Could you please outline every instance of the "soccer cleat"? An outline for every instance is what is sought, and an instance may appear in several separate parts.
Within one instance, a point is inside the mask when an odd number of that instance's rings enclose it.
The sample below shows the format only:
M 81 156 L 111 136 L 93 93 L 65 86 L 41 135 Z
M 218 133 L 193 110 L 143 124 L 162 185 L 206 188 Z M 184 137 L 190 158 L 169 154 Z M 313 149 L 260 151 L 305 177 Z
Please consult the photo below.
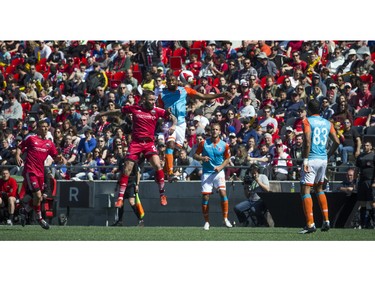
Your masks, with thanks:
M 41 220 L 38 220 L 39 225 L 44 229 L 48 230 L 50 227 L 48 223 L 44 220 L 43 219 L 39 219 Z
M 118 220 L 117 220 L 113 222 L 111 226 L 123 226 L 123 222 Z
M 121 208 L 122 207 L 124 203 L 123 202 L 123 198 L 118 198 L 115 204 L 116 209 L 117 208 Z
M 144 227 L 144 221 L 143 220 L 139 220 L 137 226 L 138 227 Z
M 209 222 L 205 222 L 203 229 L 205 230 L 209 230 L 210 226 Z
M 233 227 L 229 220 L 228 219 L 224 219 L 223 224 L 228 228 L 232 228 Z
M 178 181 L 178 177 L 176 175 L 172 174 L 171 173 L 168 177 L 168 182 L 170 183 Z
M 6 224 L 9 226 L 12 226 L 13 225 L 12 220 L 8 219 L 7 220 Z
M 314 223 L 311 227 L 309 227 L 305 226 L 304 229 L 299 232 L 299 234 L 307 234 L 311 233 L 316 232 L 316 228 Z
M 19 212 L 20 218 L 20 220 L 22 227 L 25 227 L 26 223 L 26 212 L 24 208 L 21 208 Z
M 167 204 L 167 197 L 165 195 L 161 195 L 160 198 L 160 203 L 162 206 L 166 206 Z
M 328 231 L 330 228 L 330 222 L 328 221 L 324 221 L 321 228 L 321 231 Z

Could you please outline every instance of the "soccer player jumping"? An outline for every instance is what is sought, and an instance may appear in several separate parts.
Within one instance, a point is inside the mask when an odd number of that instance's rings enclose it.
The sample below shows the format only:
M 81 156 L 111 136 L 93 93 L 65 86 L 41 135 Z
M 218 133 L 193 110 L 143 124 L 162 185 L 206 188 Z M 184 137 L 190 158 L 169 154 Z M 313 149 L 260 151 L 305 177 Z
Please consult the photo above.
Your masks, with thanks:
M 165 196 L 164 181 L 164 174 L 159 155 L 154 143 L 155 139 L 154 136 L 157 124 L 158 118 L 168 119 L 172 119 L 173 124 L 169 129 L 169 134 L 173 134 L 178 120 L 168 111 L 161 108 L 155 107 L 155 95 L 152 91 L 144 90 L 142 96 L 141 105 L 127 105 L 122 107 L 122 109 L 116 109 L 98 114 L 96 118 L 98 118 L 103 115 L 109 115 L 121 113 L 126 114 L 132 114 L 133 126 L 131 142 L 129 146 L 125 161 L 124 169 L 121 173 L 119 181 L 120 188 L 118 198 L 115 207 L 120 208 L 124 205 L 123 201 L 126 188 L 128 184 L 129 177 L 133 169 L 134 163 L 138 161 L 141 154 L 143 154 L 155 170 L 155 180 L 159 187 L 160 198 L 160 202 L 163 206 L 167 205 L 167 197 Z
M 329 219 L 328 206 L 326 196 L 323 190 L 323 184 L 326 172 L 327 164 L 328 160 L 333 154 L 339 146 L 339 140 L 337 137 L 333 124 L 329 121 L 319 116 L 320 105 L 318 101 L 312 99 L 308 104 L 308 117 L 303 120 L 303 132 L 305 140 L 303 150 L 303 168 L 301 174 L 301 189 L 302 203 L 306 221 L 306 225 L 304 229 L 298 233 L 305 234 L 312 233 L 316 231 L 313 215 L 313 203 L 310 192 L 312 187 L 314 188 L 323 217 L 323 223 L 321 231 L 328 231 L 330 227 Z M 328 137 L 330 137 L 333 142 L 327 156 L 327 145 Z
M 202 94 L 191 88 L 178 86 L 178 79 L 173 75 L 167 77 L 167 86 L 162 92 L 158 99 L 158 105 L 165 109 L 170 109 L 172 114 L 177 118 L 177 126 L 175 132 L 167 138 L 167 146 L 165 158 L 165 164 L 169 182 L 176 181 L 177 177 L 173 173 L 173 152 L 176 145 L 181 148 L 185 140 L 186 126 L 186 115 L 187 97 L 196 99 L 209 100 L 226 96 L 226 93 L 214 94 Z M 164 126 L 169 127 L 168 123 Z

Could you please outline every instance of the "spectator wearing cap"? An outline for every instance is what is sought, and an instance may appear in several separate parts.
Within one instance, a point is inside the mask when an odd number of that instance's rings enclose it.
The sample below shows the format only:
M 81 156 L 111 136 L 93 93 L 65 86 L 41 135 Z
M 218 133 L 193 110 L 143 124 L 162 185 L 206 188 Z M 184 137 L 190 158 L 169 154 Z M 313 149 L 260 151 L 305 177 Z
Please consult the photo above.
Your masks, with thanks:
M 323 97 L 321 101 L 321 103 L 320 116 L 328 120 L 332 120 L 331 119 L 334 113 L 333 109 L 330 106 L 330 101 L 327 97 Z
M 345 60 L 345 59 L 342 52 L 342 48 L 340 47 L 336 47 L 333 53 L 334 54 L 331 59 L 329 59 L 326 65 L 326 68 L 329 70 L 330 74 L 337 74 L 338 70 L 338 67 L 344 64 Z
M 255 109 L 253 105 L 251 105 L 251 101 L 249 96 L 248 94 L 244 94 L 242 98 L 242 107 L 241 105 L 238 111 L 240 117 L 240 121 L 241 120 L 245 118 L 252 118 L 257 115 L 256 114 Z
M 303 100 L 301 99 L 301 95 L 299 92 L 295 91 L 294 91 L 291 96 L 291 100 L 290 101 L 286 103 L 286 109 L 284 117 L 285 122 L 288 118 L 295 117 L 299 117 L 298 112 L 299 109 L 305 104 Z
M 237 141 L 237 136 L 235 132 L 231 132 L 229 133 L 228 134 L 227 141 L 229 145 L 231 156 L 235 156 L 239 147 L 239 143 Z
M 310 86 L 305 87 L 305 89 L 307 96 L 312 95 L 313 91 L 314 91 L 314 87 L 317 86 L 321 89 L 322 95 L 325 96 L 327 95 L 327 88 L 325 84 L 321 81 L 321 77 L 320 75 L 316 73 L 317 74 L 313 74 L 311 84 Z
M 337 73 L 340 74 L 344 74 L 350 71 L 352 71 L 353 64 L 354 62 L 354 67 L 356 63 L 355 62 L 357 59 L 357 53 L 355 49 L 350 49 L 346 55 L 346 59 L 345 59 L 344 63 L 337 68 Z
M 283 181 L 288 179 L 292 173 L 293 164 L 291 156 L 286 152 L 287 148 L 285 147 L 280 139 L 278 139 L 275 143 L 275 149 L 274 156 L 271 162 L 271 165 L 273 169 L 273 174 L 272 179 L 277 180 Z
M 252 126 L 254 121 L 256 120 L 255 116 L 254 118 L 244 118 L 241 120 L 242 124 L 242 127 L 238 134 L 237 133 L 238 142 L 243 144 L 247 144 L 249 139 L 253 137 L 256 145 L 258 144 L 259 136 L 255 128 Z
M 208 118 L 206 118 L 203 114 L 203 110 L 200 108 L 198 108 L 194 110 L 194 115 L 193 122 L 195 126 L 197 129 L 197 133 L 204 133 L 204 130 L 207 125 L 209 125 L 210 122 Z
M 374 63 L 371 59 L 371 54 L 369 50 L 365 50 L 361 55 L 362 55 L 363 60 L 360 62 L 359 67 L 363 69 L 363 73 L 360 74 L 368 74 L 372 72 L 374 68 Z
M 258 62 L 256 65 L 256 69 L 258 76 L 259 79 L 262 79 L 263 77 L 270 76 L 275 77 L 278 72 L 276 65 L 273 61 L 269 61 L 268 57 L 267 56 L 264 52 L 260 52 L 260 53 L 257 57 Z
M 64 59 L 64 53 L 60 50 L 60 46 L 58 44 L 54 44 L 53 47 L 53 52 L 48 56 L 47 60 L 48 64 L 53 65 L 57 65 L 58 63 L 62 63 Z
M 243 68 L 239 70 L 238 71 L 235 80 L 235 82 L 238 86 L 240 82 L 243 79 L 247 81 L 249 81 L 251 75 L 256 76 L 254 77 L 258 78 L 258 74 L 255 68 L 251 66 L 251 61 L 249 58 L 245 58 L 245 59 L 243 62 Z
M 213 73 L 212 69 L 215 68 L 214 62 L 212 56 L 206 56 L 204 59 L 204 63 L 203 63 L 198 75 L 199 79 L 200 78 L 206 77 L 208 79 L 209 76 L 211 78 L 214 77 L 214 71 Z
M 37 134 L 38 125 L 37 122 L 36 118 L 32 116 L 30 116 L 27 120 L 26 125 L 27 123 L 27 135 L 24 136 L 24 138 L 28 135 L 33 135 Z M 26 134 L 26 129 L 25 132 Z
M 285 130 L 285 136 L 281 136 L 283 141 L 283 144 L 288 147 L 288 152 L 291 149 L 295 142 L 295 138 L 296 136 L 294 128 L 291 126 L 287 126 Z
M 104 71 L 100 69 L 100 65 L 96 62 L 94 62 L 93 65 L 93 69 L 92 71 L 88 73 L 86 80 L 87 91 L 91 94 L 95 94 L 96 89 L 99 87 L 106 89 L 106 88 L 108 84 L 108 78 Z
M 275 128 L 278 128 L 278 121 L 274 118 L 272 116 L 272 110 L 271 106 L 268 105 L 263 108 L 264 117 L 261 121 L 259 125 L 263 133 L 267 131 L 267 125 L 271 123 L 273 124 Z
M 322 81 L 326 86 L 328 88 L 330 84 L 335 83 L 335 81 L 330 75 L 330 73 L 327 67 L 323 67 L 320 74 L 321 75 L 321 79 Z M 338 89 L 340 90 L 339 86 L 338 84 Z
M 223 41 L 222 44 L 221 55 L 222 53 L 226 61 L 227 60 L 232 59 L 236 59 L 237 57 L 237 52 L 232 46 L 232 42 L 230 41 Z
M 229 68 L 227 63 L 223 54 L 221 54 L 217 56 L 216 62 L 212 68 L 211 66 L 211 70 L 215 78 L 216 77 L 223 76 L 228 69 Z
M 304 41 L 302 45 L 302 47 L 300 51 L 300 59 L 306 62 L 308 62 L 309 52 L 310 51 L 312 50 L 312 46 L 311 41 Z
M 273 143 L 274 142 L 281 137 L 278 134 L 278 130 L 273 123 L 269 123 L 266 127 L 266 133 L 267 133 L 271 134 L 272 138 Z
M 201 77 L 199 81 L 200 82 L 194 89 L 198 91 L 203 94 L 206 94 L 211 92 L 217 92 L 212 88 L 214 87 L 209 84 L 209 77 Z M 202 91 L 202 86 L 204 89 L 204 91 Z
M 1 108 L 0 116 L 1 114 L 5 119 L 9 128 L 13 128 L 17 120 L 23 118 L 23 110 L 21 105 L 18 100 L 19 96 L 18 92 L 14 93 L 12 93 L 8 94 L 7 99 L 8 97 L 7 102 L 5 102 Z

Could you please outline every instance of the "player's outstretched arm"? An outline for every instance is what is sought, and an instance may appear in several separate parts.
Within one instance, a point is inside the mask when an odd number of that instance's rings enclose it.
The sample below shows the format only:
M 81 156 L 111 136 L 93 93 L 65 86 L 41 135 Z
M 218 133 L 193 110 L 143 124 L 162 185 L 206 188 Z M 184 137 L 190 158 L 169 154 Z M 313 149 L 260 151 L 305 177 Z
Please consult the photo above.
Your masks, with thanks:
M 119 115 L 121 114 L 121 109 L 113 109 L 115 110 L 110 110 L 103 112 L 100 113 L 95 116 L 95 121 L 99 120 L 101 116 Z

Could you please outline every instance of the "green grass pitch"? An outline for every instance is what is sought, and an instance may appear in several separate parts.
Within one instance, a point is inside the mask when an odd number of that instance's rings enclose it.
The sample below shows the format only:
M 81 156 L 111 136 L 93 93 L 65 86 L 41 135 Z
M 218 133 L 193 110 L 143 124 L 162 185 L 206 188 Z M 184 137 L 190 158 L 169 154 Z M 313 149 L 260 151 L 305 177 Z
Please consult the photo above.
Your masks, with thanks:
M 0 241 L 375 241 L 375 231 L 370 229 L 358 230 L 360 229 L 332 229 L 328 232 L 321 232 L 319 228 L 315 233 L 304 235 L 298 234 L 299 228 L 266 228 L 236 227 L 229 229 L 218 226 L 212 226 L 209 231 L 204 231 L 202 227 L 145 227 L 141 228 L 135 227 L 110 227 L 88 226 L 60 226 L 52 225 L 49 230 L 44 230 L 39 225 L 34 225 L 22 227 L 18 225 L 13 226 L 0 226 Z

